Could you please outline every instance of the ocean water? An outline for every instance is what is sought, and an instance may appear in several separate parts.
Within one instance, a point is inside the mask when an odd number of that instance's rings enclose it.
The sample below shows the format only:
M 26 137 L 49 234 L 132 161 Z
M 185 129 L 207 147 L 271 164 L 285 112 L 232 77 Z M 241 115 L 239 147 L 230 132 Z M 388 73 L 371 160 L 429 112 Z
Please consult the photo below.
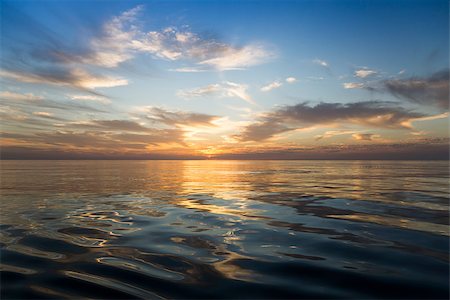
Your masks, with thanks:
M 105 299 L 216 299 L 221 298 L 282 299 L 286 298 L 423 299 L 448 298 L 449 291 L 449 163 L 444 161 L 111 161 L 1 161 L 1 238 L 1 299 L 80 298 Z

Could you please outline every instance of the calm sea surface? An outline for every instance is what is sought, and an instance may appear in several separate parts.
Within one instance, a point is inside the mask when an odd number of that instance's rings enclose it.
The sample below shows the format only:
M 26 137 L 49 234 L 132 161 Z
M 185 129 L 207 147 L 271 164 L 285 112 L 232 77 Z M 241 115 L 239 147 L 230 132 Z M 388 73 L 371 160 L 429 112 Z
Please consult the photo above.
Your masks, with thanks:
M 233 298 L 448 298 L 449 292 L 449 162 L 394 161 L 1 161 L 1 298 L 98 298 L 103 299 L 120 298 L 169 299 Z

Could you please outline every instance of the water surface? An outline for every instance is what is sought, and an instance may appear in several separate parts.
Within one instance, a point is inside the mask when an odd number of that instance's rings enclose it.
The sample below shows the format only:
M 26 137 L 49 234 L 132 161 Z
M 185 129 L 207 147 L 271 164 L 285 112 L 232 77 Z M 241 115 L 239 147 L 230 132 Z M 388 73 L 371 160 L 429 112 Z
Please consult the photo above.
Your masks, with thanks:
M 1 268 L 1 299 L 74 298 L 124 299 L 137 298 L 151 299 L 250 298 L 430 298 L 447 298 L 449 293 L 449 167 L 448 162 L 392 161 L 1 161 Z

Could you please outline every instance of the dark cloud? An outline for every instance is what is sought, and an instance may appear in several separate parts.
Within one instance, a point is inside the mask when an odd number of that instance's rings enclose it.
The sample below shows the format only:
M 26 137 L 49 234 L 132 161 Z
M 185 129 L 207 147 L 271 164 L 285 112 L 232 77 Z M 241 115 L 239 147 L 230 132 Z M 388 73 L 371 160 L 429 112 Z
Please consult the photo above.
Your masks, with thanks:
M 437 72 L 428 77 L 413 77 L 406 79 L 393 79 L 382 81 L 379 85 L 366 87 L 367 89 L 380 92 L 388 92 L 397 97 L 416 104 L 431 106 L 435 106 L 441 109 L 448 110 L 449 108 L 449 69 Z
M 254 123 L 249 125 L 245 127 L 243 132 L 239 134 L 234 136 L 236 138 L 243 141 L 261 141 L 269 138 L 275 135 L 280 134 L 284 132 L 290 131 L 296 128 L 290 128 L 283 124 L 277 119 L 266 118 L 266 120 L 259 122 Z
M 260 141 L 271 137 L 277 134 L 292 130 L 311 127 L 317 125 L 324 125 L 336 123 L 349 123 L 371 127 L 399 129 L 400 128 L 410 128 L 410 124 L 411 120 L 426 116 L 422 114 L 413 112 L 388 102 L 372 101 L 361 102 L 344 104 L 340 103 L 321 103 L 315 106 L 309 106 L 306 102 L 291 106 L 284 106 L 266 114 L 255 123 L 251 124 L 244 128 L 243 132 L 235 137 L 243 141 Z

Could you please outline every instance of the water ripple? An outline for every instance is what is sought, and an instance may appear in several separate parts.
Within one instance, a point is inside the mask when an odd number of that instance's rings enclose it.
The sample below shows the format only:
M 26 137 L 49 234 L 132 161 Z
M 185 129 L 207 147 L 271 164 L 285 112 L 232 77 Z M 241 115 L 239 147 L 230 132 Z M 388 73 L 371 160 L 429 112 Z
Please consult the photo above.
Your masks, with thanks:
M 111 162 L 113 167 L 93 162 L 81 162 L 77 165 L 61 162 L 30 162 L 27 168 L 22 167 L 28 162 L 2 162 L 2 187 L 0 247 L 1 297 L 7 299 L 64 298 L 141 299 L 261 298 L 444 298 L 448 295 L 449 263 L 448 164 L 443 162 L 426 163 L 356 162 L 182 162 Z M 34 183 L 29 185 L 29 177 L 45 169 Z M 111 167 L 121 171 L 122 177 L 108 173 Z M 125 186 L 116 184 L 122 180 L 129 183 Z M 78 181 L 77 188 L 73 187 L 74 177 Z

